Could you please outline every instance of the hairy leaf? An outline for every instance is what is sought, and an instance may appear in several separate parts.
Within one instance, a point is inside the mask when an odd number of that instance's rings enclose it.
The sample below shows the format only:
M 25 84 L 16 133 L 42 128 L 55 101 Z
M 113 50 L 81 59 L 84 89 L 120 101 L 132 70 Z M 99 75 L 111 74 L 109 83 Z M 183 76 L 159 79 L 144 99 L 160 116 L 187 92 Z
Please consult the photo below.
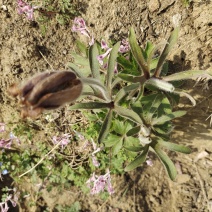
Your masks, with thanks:
M 113 47 L 113 48 L 110 53 L 110 56 L 108 61 L 108 65 L 107 80 L 107 87 L 110 92 L 111 89 L 112 79 L 114 75 L 114 72 L 116 64 L 116 60 L 118 56 L 118 52 L 120 47 L 120 42 L 116 43 Z
M 157 77 L 159 77 L 161 72 L 162 67 L 167 56 L 170 52 L 174 45 L 177 41 L 179 32 L 179 27 L 176 27 L 172 32 L 167 42 L 167 44 L 166 44 L 164 49 L 163 50 L 163 51 L 160 56 L 156 69 L 154 76 Z
M 133 161 L 126 167 L 125 168 L 124 170 L 126 171 L 130 171 L 136 168 L 142 164 L 144 161 L 145 163 L 146 158 L 149 148 L 149 147 L 147 144 L 144 148 L 143 152 Z
M 180 152 L 182 153 L 189 154 L 191 153 L 191 149 L 188 147 L 181 145 L 173 143 L 160 140 L 158 140 L 158 142 L 159 144 L 167 149 L 171 150 L 172 151 Z
M 141 47 L 138 44 L 136 38 L 135 32 L 133 28 L 131 28 L 130 31 L 129 37 L 129 41 L 132 53 L 137 62 L 140 67 L 140 68 L 143 72 L 144 75 L 146 79 L 148 79 L 150 75 L 149 76 L 149 72 L 147 64 L 143 55 Z
M 99 63 L 97 59 L 97 57 L 99 54 L 98 47 L 97 49 L 97 45 L 96 43 L 90 47 L 89 51 L 89 55 L 90 67 L 92 74 L 93 78 L 100 80 L 100 70 L 99 72 L 100 68 Z
M 143 121 L 142 120 L 139 116 L 138 114 L 133 111 L 129 109 L 125 108 L 115 105 L 115 111 L 121 116 L 133 121 L 134 122 L 138 123 L 143 125 Z
M 152 146 L 156 154 L 159 158 L 163 164 L 170 178 L 170 179 L 174 181 L 177 175 L 177 171 L 175 165 L 173 163 L 164 151 L 162 150 L 161 149 L 159 144 L 155 144 L 157 145 Z
M 153 125 L 160 125 L 165 123 L 166 122 L 178 117 L 180 117 L 186 114 L 186 111 L 176 111 L 169 114 L 165 115 L 162 115 L 162 116 L 158 118 L 154 118 L 151 123 Z
M 113 111 L 114 110 L 109 110 L 107 116 L 106 116 L 101 128 L 100 132 L 99 133 L 98 141 L 99 143 L 103 142 L 106 137 L 108 134 L 112 123 Z

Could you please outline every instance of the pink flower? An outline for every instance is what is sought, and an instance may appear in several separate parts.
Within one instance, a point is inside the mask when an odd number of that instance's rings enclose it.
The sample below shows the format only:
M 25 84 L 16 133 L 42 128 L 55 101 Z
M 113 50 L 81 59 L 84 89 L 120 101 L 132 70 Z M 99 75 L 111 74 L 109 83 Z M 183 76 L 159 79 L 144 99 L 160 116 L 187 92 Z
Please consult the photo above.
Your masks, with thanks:
M 34 20 L 34 16 L 33 12 L 34 14 L 34 9 L 40 8 L 37 6 L 31 6 L 27 3 L 22 0 L 18 0 L 17 2 L 18 6 L 18 14 L 26 14 L 27 18 L 30 20 Z
M 1 148 L 10 149 L 12 144 L 12 139 L 6 139 L 8 140 L 2 139 L 0 139 L 0 146 Z
M 60 147 L 61 145 L 63 150 L 68 144 L 69 142 L 70 144 L 70 139 L 68 139 L 72 136 L 69 134 L 63 134 L 63 135 L 59 137 L 55 136 L 53 136 L 52 140 L 54 144 L 58 144 L 60 141 Z
M 128 41 L 124 39 L 121 41 L 121 44 L 119 50 L 120 53 L 125 53 L 129 51 L 130 50 L 130 46 Z
M 97 59 L 101 65 L 103 65 L 103 61 L 105 57 L 107 57 L 112 49 L 113 48 L 111 48 L 107 49 L 107 50 L 104 54 L 97 56 Z
M 89 44 L 90 46 L 94 44 L 94 40 L 93 36 L 90 36 L 90 33 L 86 26 L 84 19 L 76 17 L 74 20 L 74 23 L 72 27 L 72 31 L 75 32 L 79 32 L 84 35 L 91 39 L 89 42 Z
M 97 194 L 105 190 L 105 187 L 110 195 L 114 193 L 114 189 L 112 187 L 110 174 L 109 169 L 105 175 L 101 175 L 99 176 L 94 173 L 93 174 L 92 176 L 86 183 L 89 189 L 90 187 L 91 191 L 91 194 Z
M 11 202 L 12 206 L 15 207 L 16 207 L 18 199 L 18 196 L 16 196 L 20 194 L 19 193 L 14 193 L 13 195 L 11 194 L 7 196 L 4 202 L 0 202 L 0 206 L 1 212 L 7 212 L 9 209 L 8 202 Z M 16 192 L 16 190 L 14 189 L 8 189 L 10 190 L 14 190 L 14 192 Z
M 102 39 L 101 42 L 101 48 L 105 50 L 108 50 L 109 48 L 106 42 Z

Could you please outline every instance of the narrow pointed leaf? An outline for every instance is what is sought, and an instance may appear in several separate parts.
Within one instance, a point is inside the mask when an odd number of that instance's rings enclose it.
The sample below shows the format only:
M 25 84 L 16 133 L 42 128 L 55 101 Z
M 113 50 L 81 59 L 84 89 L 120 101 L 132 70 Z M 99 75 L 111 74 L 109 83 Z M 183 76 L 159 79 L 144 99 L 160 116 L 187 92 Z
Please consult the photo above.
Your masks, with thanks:
M 173 163 L 164 151 L 160 148 L 159 144 L 157 144 L 153 146 L 153 148 L 156 154 L 159 158 L 163 164 L 170 178 L 170 179 L 174 181 L 177 175 L 177 171 L 175 165 Z
M 129 109 L 125 108 L 115 105 L 115 111 L 121 116 L 133 121 L 134 122 L 138 123 L 142 125 L 143 125 L 143 122 L 139 115 L 133 111 Z
M 133 128 L 128 131 L 126 135 L 128 136 L 132 136 L 136 134 L 140 131 L 140 126 L 137 126 Z
M 113 114 L 113 110 L 109 110 L 107 116 L 106 116 L 101 128 L 98 139 L 99 144 L 100 143 L 104 141 L 104 140 L 108 134 L 111 126 Z
M 139 76 L 130 75 L 130 74 L 119 73 L 118 76 L 120 78 L 125 81 L 134 83 L 139 82 L 141 81 L 141 77 Z
M 126 171 L 130 171 L 136 168 L 142 164 L 142 163 L 146 161 L 146 157 L 149 149 L 149 147 L 147 144 L 144 148 L 143 152 L 133 161 L 126 167 L 125 168 L 124 170 Z
M 75 110 L 86 109 L 90 110 L 88 109 L 98 109 L 109 108 L 111 107 L 111 103 L 107 103 L 95 102 L 89 102 L 87 103 L 78 103 L 73 105 L 69 107 L 69 110 Z
M 116 65 L 116 61 L 118 56 L 118 52 L 120 47 L 120 42 L 119 42 L 114 45 L 112 50 L 111 50 L 109 59 L 108 64 L 107 82 L 108 91 L 109 90 L 111 90 L 112 79 L 113 79 L 115 67 Z
M 151 123 L 153 125 L 151 126 L 156 125 L 160 125 L 165 123 L 166 122 L 178 117 L 180 117 L 186 114 L 186 111 L 177 111 L 173 112 L 171 114 L 163 115 L 162 116 L 158 118 L 154 118 Z
M 191 149 L 188 147 L 181 145 L 173 143 L 160 140 L 158 140 L 158 143 L 165 148 L 172 151 L 180 152 L 185 154 L 189 154 L 191 153 Z
M 163 80 L 168 81 L 175 81 L 182 80 L 193 79 L 197 79 L 199 77 L 207 77 L 208 79 L 212 79 L 212 69 L 210 70 L 192 70 L 180 72 L 167 76 L 163 77 Z
M 167 42 L 167 43 L 164 48 L 163 51 L 160 56 L 156 69 L 154 76 L 157 77 L 159 77 L 161 72 L 162 67 L 165 60 L 171 50 L 176 42 L 177 42 L 179 31 L 179 27 L 176 27 L 172 32 Z
M 111 99 L 108 92 L 107 91 L 106 87 L 103 85 L 101 81 L 96 79 L 90 78 L 81 78 L 81 80 L 83 83 L 88 85 L 92 87 L 93 88 L 98 89 L 98 92 L 102 97 L 103 98 L 108 101 L 111 101 Z M 100 97 L 99 95 L 98 97 Z
M 99 54 L 98 47 L 97 49 L 97 45 L 96 43 L 90 47 L 89 51 L 89 55 L 90 67 L 92 74 L 93 78 L 98 79 L 100 79 L 100 70 L 99 72 L 100 68 L 99 63 L 97 59 L 97 57 Z
M 147 80 L 149 77 L 149 72 L 148 67 L 142 52 L 141 48 L 138 44 L 136 38 L 135 32 L 133 28 L 130 29 L 129 41 L 132 53 L 140 68 L 142 70 L 145 77 Z

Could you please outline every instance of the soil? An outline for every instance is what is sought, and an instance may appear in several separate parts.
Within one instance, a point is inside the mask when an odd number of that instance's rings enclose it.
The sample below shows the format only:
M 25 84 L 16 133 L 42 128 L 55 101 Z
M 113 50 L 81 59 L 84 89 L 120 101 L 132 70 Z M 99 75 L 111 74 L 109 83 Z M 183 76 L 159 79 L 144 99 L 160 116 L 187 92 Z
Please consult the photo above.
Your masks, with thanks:
M 188 155 L 169 153 L 178 168 L 178 177 L 176 182 L 171 182 L 157 158 L 153 157 L 154 166 L 144 166 L 122 176 L 113 177 L 113 183 L 116 193 L 105 201 L 96 196 L 89 196 L 84 194 L 75 187 L 61 195 L 56 190 L 49 194 L 45 189 L 41 190 L 43 200 L 52 211 L 56 204 L 63 205 L 70 205 L 79 200 L 83 211 L 124 211 L 161 212 L 165 211 L 178 212 L 203 212 L 212 211 L 212 128 L 207 117 L 212 114 L 212 87 L 210 83 L 207 90 L 203 89 L 202 83 L 194 87 L 194 81 L 184 84 L 197 101 L 197 106 L 191 107 L 188 99 L 182 99 L 179 107 L 188 110 L 188 114 L 175 122 L 175 127 L 172 137 L 173 142 L 187 145 L 192 148 L 192 153 Z M 141 45 L 145 45 L 145 41 L 149 40 L 159 44 L 167 39 L 173 27 L 172 19 L 175 14 L 181 14 L 181 28 L 178 42 L 169 58 L 173 71 L 178 71 L 200 69 L 205 70 L 212 67 L 212 26 L 212 2 L 208 0 L 194 0 L 187 6 L 183 5 L 183 0 L 156 0 L 144 1 L 136 0 L 132 1 L 126 0 L 86 0 L 77 2 L 79 12 L 96 38 L 119 40 L 127 37 L 131 25 L 135 28 L 137 36 Z M 42 34 L 36 21 L 30 22 L 22 15 L 17 14 L 16 1 L 8 0 L 0 0 L 0 59 L 0 122 L 9 123 L 12 119 L 16 124 L 20 119 L 16 103 L 7 94 L 7 89 L 12 83 L 22 81 L 37 72 L 51 69 L 60 70 L 68 69 L 66 64 L 72 60 L 71 53 L 74 48 L 74 42 L 78 35 L 71 31 L 72 21 L 65 25 L 59 25 L 53 17 L 49 22 L 46 33 Z M 20 211 L 45 211 L 35 207 L 25 208 L 19 206 Z M 25 190 L 33 190 L 32 185 L 26 181 Z

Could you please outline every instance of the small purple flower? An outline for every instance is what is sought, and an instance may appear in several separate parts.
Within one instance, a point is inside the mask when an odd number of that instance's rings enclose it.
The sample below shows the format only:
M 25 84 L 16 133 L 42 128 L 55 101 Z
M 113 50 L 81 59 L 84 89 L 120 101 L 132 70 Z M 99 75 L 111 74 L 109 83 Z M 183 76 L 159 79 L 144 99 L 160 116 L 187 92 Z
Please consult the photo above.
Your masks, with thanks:
M 19 193 L 14 193 L 17 191 L 14 189 L 10 189 L 8 190 L 13 190 L 14 192 L 13 196 L 12 194 L 8 195 L 4 201 L 2 202 L 0 202 L 0 206 L 1 212 L 8 212 L 9 209 L 8 202 L 11 202 L 12 206 L 15 207 L 16 207 L 18 199 L 18 197 Z
M 91 177 L 86 183 L 89 189 L 90 187 L 91 191 L 91 194 L 97 194 L 105 190 L 106 187 L 107 189 L 107 190 L 110 195 L 114 193 L 114 189 L 112 187 L 110 174 L 109 169 L 105 175 L 101 175 L 99 176 L 94 173 L 93 174 Z
M 119 50 L 120 53 L 125 53 L 129 51 L 130 50 L 130 46 L 128 41 L 124 39 L 121 41 L 121 44 Z
M 105 50 L 108 50 L 109 48 L 109 47 L 106 42 L 102 39 L 101 42 L 101 48 Z
M 113 48 L 111 48 L 107 49 L 107 50 L 104 54 L 97 56 L 97 60 L 99 61 L 100 65 L 103 65 L 103 61 L 105 57 L 107 57 L 112 49 Z
M 70 144 L 70 139 L 71 135 L 69 134 L 63 134 L 63 135 L 59 137 L 55 136 L 53 136 L 52 140 L 55 145 L 59 143 L 60 141 L 60 144 L 62 147 L 63 150 L 68 144 L 69 142 Z
M 4 140 L 6 139 L 0 139 L 0 147 L 3 148 L 10 149 L 12 144 L 12 140 L 10 139 Z
M 26 14 L 26 15 L 29 21 L 30 20 L 34 20 L 34 16 L 33 12 L 34 14 L 34 9 L 40 8 L 37 6 L 31 6 L 27 3 L 22 0 L 18 0 L 17 2 L 18 6 L 18 14 Z
M 0 123 L 0 133 L 5 132 L 5 123 Z
M 72 27 L 72 31 L 75 32 L 79 32 L 84 35 L 91 39 L 89 42 L 89 44 L 90 46 L 94 44 L 94 40 L 93 36 L 91 36 L 89 31 L 86 26 L 85 22 L 83 18 L 79 18 L 77 16 L 74 20 L 74 23 Z

